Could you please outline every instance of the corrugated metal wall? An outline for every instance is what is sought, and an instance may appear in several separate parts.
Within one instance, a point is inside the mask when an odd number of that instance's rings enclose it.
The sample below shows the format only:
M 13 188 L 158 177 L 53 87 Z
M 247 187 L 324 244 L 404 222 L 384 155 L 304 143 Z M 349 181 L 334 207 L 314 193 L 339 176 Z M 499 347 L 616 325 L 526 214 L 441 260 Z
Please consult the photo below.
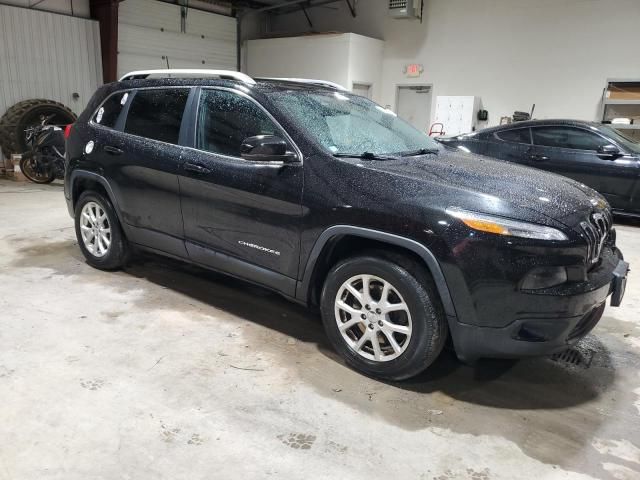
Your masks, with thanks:
M 51 13 L 0 5 L 0 116 L 8 108 L 19 101 L 34 98 L 45 98 L 61 102 L 77 113 L 81 112 L 98 86 L 102 84 L 102 72 L 99 29 L 98 22 Z M 73 92 L 80 94 L 78 100 L 73 99 Z
M 181 7 L 153 0 L 127 0 L 119 4 L 118 75 L 120 76 L 132 70 L 166 68 L 168 59 L 170 68 L 218 68 L 236 70 L 236 22 L 234 18 L 196 10 L 188 9 L 185 21 L 185 32 L 181 32 Z

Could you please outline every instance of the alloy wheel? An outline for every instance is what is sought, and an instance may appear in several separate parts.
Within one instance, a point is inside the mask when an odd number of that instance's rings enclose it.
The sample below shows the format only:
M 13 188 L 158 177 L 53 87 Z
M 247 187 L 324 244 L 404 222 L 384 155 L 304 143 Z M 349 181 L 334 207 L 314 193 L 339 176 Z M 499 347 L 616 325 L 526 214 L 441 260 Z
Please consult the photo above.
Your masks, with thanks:
M 108 253 L 111 243 L 111 229 L 107 215 L 104 209 L 97 202 L 86 202 L 81 211 L 80 226 L 81 234 L 84 246 L 94 257 L 102 257 Z
M 340 332 L 347 345 L 359 355 L 369 360 L 381 362 L 393 360 L 402 354 L 408 347 L 412 332 L 411 314 L 408 306 L 398 291 L 390 282 L 373 275 L 362 274 L 350 278 L 341 285 L 335 298 L 335 318 Z

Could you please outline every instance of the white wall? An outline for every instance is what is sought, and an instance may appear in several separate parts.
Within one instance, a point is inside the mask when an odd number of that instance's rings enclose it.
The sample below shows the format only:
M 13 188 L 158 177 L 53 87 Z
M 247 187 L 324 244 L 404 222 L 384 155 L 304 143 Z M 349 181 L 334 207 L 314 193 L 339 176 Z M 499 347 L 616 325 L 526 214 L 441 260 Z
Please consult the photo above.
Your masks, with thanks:
M 314 78 L 332 81 L 348 87 L 349 77 L 349 36 L 338 34 L 253 40 L 248 41 L 246 51 L 247 73 L 252 76 L 275 77 L 291 77 Z
M 267 77 L 294 77 L 320 79 L 336 82 L 351 90 L 353 83 L 370 84 L 374 100 L 382 94 L 382 58 L 384 45 L 382 41 L 351 33 L 349 34 L 329 34 L 255 40 L 248 40 L 246 50 L 246 70 L 249 75 Z
M 390 19 L 387 15 L 387 0 L 369 0 L 358 2 L 358 18 L 352 20 L 345 4 L 338 3 L 333 10 L 317 8 L 310 10 L 316 29 L 340 29 L 371 36 L 381 36 L 385 41 L 381 103 L 395 106 L 396 85 L 402 83 L 433 84 L 435 95 L 479 95 L 490 115 L 489 124 L 497 124 L 501 115 L 511 115 L 515 109 L 528 111 L 535 102 L 537 118 L 566 117 L 597 120 L 602 92 L 607 77 L 640 78 L 640 61 L 638 55 L 640 44 L 640 0 L 425 0 L 424 21 Z M 278 32 L 289 29 L 295 31 L 305 30 L 306 21 L 300 12 L 272 19 L 272 30 Z M 425 71 L 420 79 L 406 79 L 402 71 L 406 63 L 423 63 Z
M 384 48 L 384 42 L 379 40 L 355 34 L 349 34 L 350 39 L 348 80 L 346 86 L 351 90 L 353 83 L 358 83 L 371 84 L 371 98 L 375 101 L 380 101 L 382 93 L 382 64 Z

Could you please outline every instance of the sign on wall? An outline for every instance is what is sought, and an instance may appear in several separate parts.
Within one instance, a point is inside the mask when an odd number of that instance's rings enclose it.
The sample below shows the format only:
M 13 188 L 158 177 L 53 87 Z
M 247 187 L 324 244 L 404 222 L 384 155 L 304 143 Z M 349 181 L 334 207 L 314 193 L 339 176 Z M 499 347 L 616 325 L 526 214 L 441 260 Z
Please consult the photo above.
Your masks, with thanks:
M 403 67 L 403 72 L 407 77 L 411 78 L 420 77 L 424 70 L 423 65 L 421 64 L 408 64 Z

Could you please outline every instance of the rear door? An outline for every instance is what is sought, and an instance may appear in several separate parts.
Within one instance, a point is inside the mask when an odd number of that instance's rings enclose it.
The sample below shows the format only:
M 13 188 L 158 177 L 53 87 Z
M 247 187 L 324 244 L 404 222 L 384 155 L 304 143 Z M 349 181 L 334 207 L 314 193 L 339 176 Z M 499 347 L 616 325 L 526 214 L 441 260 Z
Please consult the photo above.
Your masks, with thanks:
M 560 126 L 543 126 L 532 128 L 534 147 L 528 161 L 531 166 L 563 175 L 576 180 L 596 190 L 606 198 L 614 209 L 628 209 L 638 177 L 639 170 L 637 160 L 631 156 L 626 154 L 620 146 L 616 145 L 623 154 L 614 159 L 599 155 L 597 151 L 600 146 L 614 144 L 611 140 L 595 132 L 576 127 Z
M 199 98 L 192 148 L 188 149 L 180 174 L 180 184 L 185 234 L 189 255 L 195 261 L 267 285 L 285 293 L 293 295 L 299 259 L 302 183 L 302 163 L 254 162 L 240 157 L 240 146 L 245 138 L 257 135 L 276 135 L 290 142 L 290 150 L 296 151 L 292 141 L 266 110 L 246 94 L 234 90 L 218 88 L 202 88 Z
M 524 128 L 512 128 L 486 134 L 486 155 L 492 157 L 511 162 L 527 165 L 527 158 L 531 145 L 531 136 L 530 129 L 526 127 Z
M 183 147 L 179 147 L 182 118 L 191 89 L 187 87 L 169 88 L 147 88 L 117 94 L 114 101 L 107 101 L 96 114 L 94 122 L 100 124 L 111 120 L 116 110 L 121 109 L 113 129 L 107 132 L 95 143 L 105 169 L 104 175 L 113 188 L 123 219 L 126 232 L 130 241 L 175 255 L 186 256 L 184 245 L 177 173 L 180 167 Z

